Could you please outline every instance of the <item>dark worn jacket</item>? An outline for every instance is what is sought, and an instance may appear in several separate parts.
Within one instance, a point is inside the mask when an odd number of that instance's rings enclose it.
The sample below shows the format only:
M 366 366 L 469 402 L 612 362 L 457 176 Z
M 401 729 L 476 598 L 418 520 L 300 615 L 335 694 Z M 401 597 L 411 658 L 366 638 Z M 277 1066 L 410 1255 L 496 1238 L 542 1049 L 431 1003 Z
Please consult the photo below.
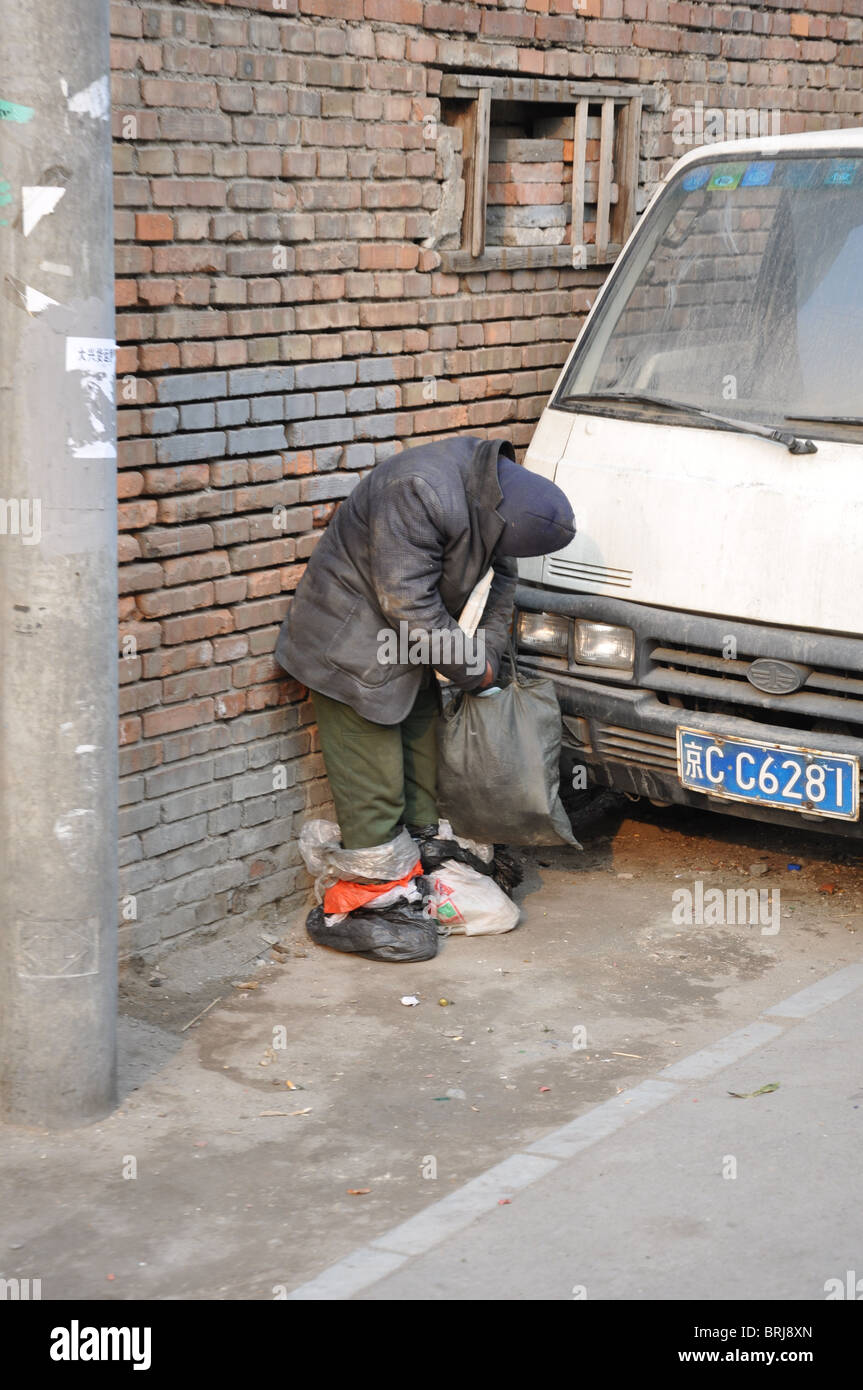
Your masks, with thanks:
M 298 681 L 349 706 L 374 723 L 391 724 L 401 721 L 413 707 L 424 667 L 412 663 L 388 664 L 379 660 L 382 630 L 398 633 L 403 622 L 413 631 L 457 630 L 457 619 L 472 589 L 493 562 L 495 575 L 482 621 L 486 656 L 496 672 L 508 639 L 517 572 L 515 561 L 492 556 L 505 524 L 496 509 L 502 496 L 497 474 L 498 453 L 513 457 L 509 442 L 467 436 L 425 444 L 405 451 L 376 466 L 341 505 L 313 553 L 281 629 L 276 649 L 277 661 Z M 459 688 L 469 690 L 481 686 L 485 674 L 469 661 L 436 667 Z

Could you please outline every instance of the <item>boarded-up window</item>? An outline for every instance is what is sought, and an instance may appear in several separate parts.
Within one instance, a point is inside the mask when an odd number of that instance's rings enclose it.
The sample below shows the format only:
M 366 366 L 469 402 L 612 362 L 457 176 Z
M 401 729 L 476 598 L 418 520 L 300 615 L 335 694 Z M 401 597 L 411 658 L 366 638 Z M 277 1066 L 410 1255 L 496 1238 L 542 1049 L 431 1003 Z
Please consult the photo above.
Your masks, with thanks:
M 445 263 L 453 270 L 547 265 L 596 266 L 610 263 L 619 252 L 635 222 L 642 106 L 655 100 L 653 89 L 533 80 L 445 75 L 441 86 L 443 122 L 461 128 L 464 199 L 460 246 L 445 252 Z

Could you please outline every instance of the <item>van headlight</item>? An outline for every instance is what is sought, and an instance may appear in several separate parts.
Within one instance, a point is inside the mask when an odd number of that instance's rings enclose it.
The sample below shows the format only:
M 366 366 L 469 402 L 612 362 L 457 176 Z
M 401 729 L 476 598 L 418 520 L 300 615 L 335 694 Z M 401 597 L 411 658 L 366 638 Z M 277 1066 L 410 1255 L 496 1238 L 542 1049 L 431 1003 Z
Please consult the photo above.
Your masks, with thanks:
M 576 618 L 574 653 L 576 663 L 629 671 L 633 671 L 635 642 L 633 630 L 625 627 L 600 623 Z
M 551 614 L 520 611 L 518 619 L 517 630 L 517 647 L 533 652 L 539 652 L 564 658 L 568 658 L 571 621 L 567 617 Z

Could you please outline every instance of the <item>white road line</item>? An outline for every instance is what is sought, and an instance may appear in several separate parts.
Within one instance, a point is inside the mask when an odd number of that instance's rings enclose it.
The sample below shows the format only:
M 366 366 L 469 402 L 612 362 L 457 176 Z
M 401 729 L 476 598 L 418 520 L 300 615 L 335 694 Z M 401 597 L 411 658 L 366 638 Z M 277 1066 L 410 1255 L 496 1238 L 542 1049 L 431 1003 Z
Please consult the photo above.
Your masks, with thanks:
M 468 1182 L 463 1186 L 372 1242 L 372 1247 L 409 1255 L 423 1253 L 471 1223 L 476 1217 L 494 1209 L 501 1199 L 544 1176 L 558 1166 L 552 1159 L 521 1153 L 516 1153 Z
M 806 1018 L 863 985 L 863 964 L 855 964 L 840 970 L 762 1012 L 761 1018 L 663 1069 L 658 1077 L 648 1079 L 600 1104 L 470 1180 L 467 1184 L 325 1269 L 318 1277 L 297 1287 L 288 1296 L 288 1300 L 344 1300 L 388 1276 L 414 1255 L 422 1254 L 493 1209 L 502 1198 L 546 1176 L 563 1162 L 679 1095 L 680 1081 L 701 1080 L 728 1066 L 787 1031 L 781 1025 L 763 1021 L 767 1017 L 791 1020 Z
M 288 1294 L 287 1300 L 343 1300 L 392 1273 L 407 1261 L 408 1256 L 361 1246 L 339 1262 L 329 1267 L 313 1280 Z
M 527 1147 L 527 1153 L 548 1155 L 560 1159 L 568 1158 L 615 1132 L 631 1120 L 662 1104 L 680 1091 L 679 1087 L 667 1081 L 651 1079 L 613 1097 Z
M 837 1001 L 863 984 L 863 964 L 854 964 L 823 979 L 795 994 L 778 1004 L 764 1011 L 765 1017 L 806 1018 L 826 1005 Z
M 700 1080 L 712 1075 L 783 1033 L 782 1027 L 776 1024 L 758 1021 L 729 1035 L 707 1048 L 685 1057 L 663 1069 L 661 1077 L 677 1080 Z

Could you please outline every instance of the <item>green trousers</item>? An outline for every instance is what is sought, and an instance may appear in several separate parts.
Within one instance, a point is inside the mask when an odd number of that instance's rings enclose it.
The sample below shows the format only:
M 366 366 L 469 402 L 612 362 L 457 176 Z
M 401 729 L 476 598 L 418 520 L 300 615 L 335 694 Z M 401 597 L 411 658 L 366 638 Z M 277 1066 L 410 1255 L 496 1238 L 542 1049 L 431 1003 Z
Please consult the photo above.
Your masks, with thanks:
M 428 667 L 412 710 L 400 724 L 382 725 L 368 721 L 347 705 L 317 692 L 311 691 L 326 771 L 331 788 L 344 849 L 358 849 L 383 844 L 395 837 L 401 824 L 416 827 L 437 823 L 436 795 L 438 694 L 434 673 Z

